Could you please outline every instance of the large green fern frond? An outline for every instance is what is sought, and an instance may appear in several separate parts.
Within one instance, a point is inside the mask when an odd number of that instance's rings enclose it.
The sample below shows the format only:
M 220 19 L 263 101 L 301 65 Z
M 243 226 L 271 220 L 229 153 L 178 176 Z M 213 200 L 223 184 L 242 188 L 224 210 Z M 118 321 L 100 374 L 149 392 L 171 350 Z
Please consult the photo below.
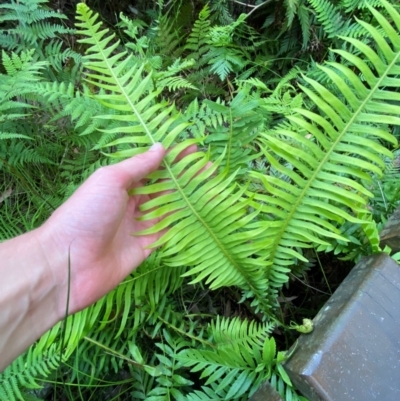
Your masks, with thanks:
M 276 297 L 276 291 L 287 281 L 291 266 L 297 259 L 304 259 L 300 250 L 312 246 L 326 248 L 330 240 L 345 240 L 336 225 L 344 222 L 363 223 L 358 217 L 365 213 L 368 199 L 373 194 L 361 183 L 371 181 L 371 175 L 381 175 L 385 166 L 382 156 L 393 156 L 387 147 L 397 142 L 395 138 L 387 129 L 387 125 L 400 125 L 400 110 L 397 89 L 400 85 L 400 35 L 383 15 L 371 8 L 373 14 L 389 40 L 385 40 L 375 26 L 359 21 L 374 39 L 379 50 L 379 55 L 359 40 L 342 37 L 363 55 L 359 57 L 343 50 L 335 50 L 336 54 L 344 59 L 350 66 L 337 62 L 331 62 L 319 67 L 330 79 L 337 89 L 335 94 L 316 81 L 305 77 L 308 86 L 301 89 L 318 108 L 318 112 L 301 109 L 288 118 L 298 130 L 280 129 L 265 134 L 261 144 L 263 151 L 271 166 L 281 173 L 282 178 L 253 173 L 254 177 L 262 181 L 268 194 L 257 194 L 255 198 L 261 205 L 262 210 L 274 219 L 264 222 L 269 231 L 269 240 L 265 242 L 265 259 L 269 266 L 266 275 L 270 282 L 272 297 Z M 396 25 L 400 30 L 400 15 L 386 0 L 381 1 Z M 361 80 L 354 71 L 361 71 L 365 81 Z
M 163 194 L 143 205 L 144 219 L 162 218 L 160 222 L 142 234 L 156 233 L 171 227 L 153 246 L 165 245 L 163 251 L 164 263 L 172 267 L 187 266 L 191 269 L 185 274 L 189 276 L 195 275 L 193 282 L 198 282 L 203 279 L 213 287 L 236 285 L 252 293 L 265 308 L 264 297 L 267 286 L 257 259 L 255 255 L 262 245 L 252 240 L 264 230 L 258 226 L 250 230 L 246 228 L 258 212 L 248 213 L 249 200 L 243 200 L 244 189 L 238 191 L 233 184 L 234 175 L 228 176 L 223 172 L 216 173 L 224 155 L 208 167 L 209 157 L 207 153 L 196 152 L 175 163 L 178 155 L 191 144 L 197 143 L 199 139 L 188 139 L 176 145 L 177 139 L 185 134 L 186 123 L 175 124 L 179 117 L 173 105 L 158 100 L 159 92 L 153 89 L 151 75 L 144 75 L 143 68 L 124 53 L 117 53 L 119 42 L 113 42 L 113 36 L 106 37 L 107 30 L 100 30 L 100 25 L 91 11 L 83 4 L 78 4 L 78 14 L 80 33 L 86 37 L 82 42 L 89 45 L 85 66 L 90 72 L 87 78 L 90 84 L 108 93 L 95 95 L 96 99 L 111 110 L 114 114 L 97 116 L 102 119 L 114 119 L 122 124 L 112 132 L 130 134 L 108 144 L 114 146 L 130 144 L 130 148 L 117 152 L 116 156 L 128 157 L 142 152 L 155 142 L 162 142 L 165 148 L 173 148 L 164 160 L 163 168 L 148 177 L 155 181 L 151 185 L 135 190 L 134 194 L 154 194 L 167 191 Z

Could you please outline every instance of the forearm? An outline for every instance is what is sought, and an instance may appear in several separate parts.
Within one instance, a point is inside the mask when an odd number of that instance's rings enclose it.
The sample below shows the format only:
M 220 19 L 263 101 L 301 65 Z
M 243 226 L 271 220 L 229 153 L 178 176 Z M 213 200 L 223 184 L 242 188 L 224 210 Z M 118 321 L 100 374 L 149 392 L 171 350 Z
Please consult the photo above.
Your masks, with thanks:
M 42 249 L 38 236 L 40 229 L 38 229 L 0 244 L 0 372 L 43 334 L 61 319 L 59 308 L 58 290 L 44 253 L 52 251 Z
M 141 185 L 146 176 L 158 168 L 165 154 L 162 144 L 155 144 L 149 151 L 117 164 L 99 169 L 61 206 L 52 215 L 40 228 L 4 243 L 0 244 L 0 371 L 37 339 L 65 316 L 68 302 L 68 313 L 72 314 L 91 305 L 114 288 L 151 253 L 148 247 L 159 238 L 158 234 L 136 237 L 131 234 L 150 228 L 155 222 L 136 219 L 141 216 L 139 206 L 150 198 L 144 195 L 128 197 L 128 190 L 135 186 Z

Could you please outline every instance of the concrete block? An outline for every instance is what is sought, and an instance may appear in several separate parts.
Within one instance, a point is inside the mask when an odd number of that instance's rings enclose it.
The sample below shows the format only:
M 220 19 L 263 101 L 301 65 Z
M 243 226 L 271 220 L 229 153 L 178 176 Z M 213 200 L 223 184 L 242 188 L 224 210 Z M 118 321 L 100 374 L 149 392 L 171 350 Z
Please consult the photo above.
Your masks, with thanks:
M 314 319 L 314 330 L 311 334 L 301 335 L 294 353 L 285 364 L 285 368 L 297 388 L 311 401 L 361 401 L 368 400 L 391 401 L 400 400 L 400 266 L 384 253 L 366 258 L 358 263 Z

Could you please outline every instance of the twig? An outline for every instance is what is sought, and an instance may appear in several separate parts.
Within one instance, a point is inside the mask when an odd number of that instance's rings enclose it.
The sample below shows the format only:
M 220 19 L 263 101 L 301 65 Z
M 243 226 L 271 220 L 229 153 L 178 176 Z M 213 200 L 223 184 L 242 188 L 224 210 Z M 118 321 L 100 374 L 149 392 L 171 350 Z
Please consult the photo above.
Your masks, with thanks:
M 253 5 L 245 3 L 235 0 L 230 0 L 238 4 L 253 8 L 258 7 L 257 5 Z
M 291 273 L 290 272 L 290 276 L 295 279 L 299 281 L 304 285 L 307 287 L 312 289 L 323 294 L 331 296 L 332 294 L 326 292 L 318 289 L 318 288 L 312 286 L 308 284 L 295 275 Z
M 253 5 L 241 2 L 237 0 L 231 0 L 232 2 L 245 6 L 252 8 L 252 10 L 247 14 L 247 18 L 249 16 L 255 11 L 259 8 L 273 1 L 274 0 L 267 0 L 262 3 L 257 5 Z

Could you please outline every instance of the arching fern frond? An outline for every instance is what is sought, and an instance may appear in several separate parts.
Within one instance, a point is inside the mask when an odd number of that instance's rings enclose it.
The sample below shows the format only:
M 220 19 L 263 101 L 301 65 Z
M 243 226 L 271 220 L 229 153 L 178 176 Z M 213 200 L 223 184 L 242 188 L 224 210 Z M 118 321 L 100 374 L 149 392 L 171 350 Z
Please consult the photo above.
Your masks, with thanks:
M 61 72 L 64 66 L 64 63 L 69 59 L 73 59 L 76 65 L 81 63 L 81 57 L 74 51 L 69 48 L 63 49 L 64 43 L 60 40 L 55 40 L 47 45 L 45 48 L 45 57 L 48 62 L 57 72 Z
M 161 71 L 154 74 L 156 88 L 162 90 L 165 88 L 171 91 L 175 91 L 179 89 L 188 89 L 197 90 L 199 89 L 181 75 L 182 72 L 194 66 L 195 63 L 193 59 L 181 61 L 180 59 L 176 59 L 172 65 L 168 67 L 166 71 Z
M 308 8 L 303 4 L 301 5 L 300 5 L 297 11 L 297 15 L 300 25 L 302 33 L 303 43 L 302 48 L 304 51 L 307 47 L 309 43 L 312 31 L 311 30 L 311 14 Z
M 40 74 L 47 63 L 43 61 L 38 61 L 34 62 L 32 59 L 33 51 L 29 50 L 20 54 L 12 53 L 9 55 L 4 51 L 2 51 L 2 59 L 4 68 L 9 76 L 3 76 L 0 88 L 2 91 L 11 93 L 6 97 L 12 97 L 19 96 L 23 93 L 17 91 L 22 88 L 25 88 L 24 92 L 32 91 L 32 87 L 28 84 L 41 80 Z
M 47 0 L 22 0 L 18 1 L 13 1 L 10 3 L 0 5 L 0 9 L 5 10 L 10 10 L 10 12 L 3 12 L 3 15 L 0 16 L 0 22 L 11 21 L 18 21 L 30 24 L 40 21 L 52 18 L 61 19 L 66 19 L 67 17 L 57 12 L 40 7 L 41 4 L 47 3 Z
M 165 148 L 175 145 L 163 162 L 164 169 L 151 174 L 149 178 L 155 180 L 151 185 L 133 190 L 134 194 L 153 194 L 167 192 L 141 206 L 145 214 L 144 219 L 163 218 L 160 222 L 141 234 L 147 234 L 159 232 L 167 227 L 172 227 L 153 246 L 165 245 L 163 252 L 164 263 L 172 267 L 187 266 L 191 268 L 185 275 L 195 276 L 193 283 L 205 279 L 211 288 L 235 285 L 253 293 L 261 306 L 268 308 L 263 299 L 267 288 L 256 255 L 262 245 L 251 241 L 262 233 L 263 228 L 246 229 L 258 212 L 246 213 L 250 201 L 243 199 L 244 189 L 238 191 L 232 183 L 235 177 L 221 173 L 216 173 L 221 162 L 219 159 L 208 169 L 209 155 L 202 152 L 196 152 L 175 163 L 177 156 L 191 144 L 197 143 L 199 139 L 188 139 L 176 145 L 178 136 L 183 136 L 188 124 L 184 123 L 174 125 L 179 117 L 173 105 L 157 100 L 159 92 L 152 89 L 151 76 L 143 74 L 143 68 L 135 63 L 126 53 L 116 53 L 118 42 L 112 44 L 113 36 L 106 37 L 107 30 L 100 31 L 100 25 L 93 14 L 85 4 L 78 4 L 78 14 L 80 33 L 86 37 L 82 42 L 88 44 L 85 66 L 90 72 L 88 76 L 89 84 L 108 92 L 95 95 L 96 99 L 111 110 L 113 114 L 97 116 L 101 119 L 112 119 L 120 122 L 120 126 L 112 130 L 105 130 L 106 134 L 113 132 L 130 134 L 108 144 L 114 146 L 131 144 L 130 148 L 119 151 L 114 156 L 126 157 L 141 153 L 155 142 L 162 142 Z
M 384 145 L 397 143 L 396 138 L 387 131 L 387 125 L 400 125 L 400 110 L 397 89 L 400 85 L 398 73 L 400 69 L 400 35 L 382 14 L 370 7 L 371 12 L 389 39 L 385 40 L 372 25 L 359 21 L 374 39 L 379 50 L 379 55 L 359 40 L 342 37 L 361 53 L 359 57 L 343 50 L 334 50 L 336 54 L 344 59 L 350 66 L 337 62 L 329 62 L 318 68 L 327 75 L 337 90 L 333 93 L 316 81 L 306 77 L 307 87 L 302 86 L 303 91 L 318 108 L 319 113 L 298 108 L 297 114 L 287 117 L 299 130 L 279 129 L 265 134 L 261 144 L 265 156 L 273 167 L 282 174 L 282 178 L 253 173 L 264 185 L 268 195 L 258 194 L 254 198 L 261 203 L 261 210 L 275 217 L 265 223 L 269 233 L 269 240 L 265 242 L 265 259 L 269 265 L 266 274 L 271 286 L 271 299 L 275 299 L 277 290 L 287 281 L 290 268 L 296 258 L 304 259 L 299 250 L 315 245 L 325 246 L 331 238 L 346 241 L 335 224 L 347 221 L 354 223 L 364 223 L 359 217 L 365 213 L 368 199 L 372 194 L 360 181 L 371 181 L 371 174 L 381 175 L 385 167 L 382 156 L 391 157 L 392 153 Z M 400 14 L 386 0 L 381 1 L 396 25 L 400 30 Z M 365 83 L 355 74 L 357 70 L 362 73 Z M 282 158 L 289 166 L 281 163 Z
M 233 36 L 235 31 L 240 25 L 245 23 L 246 15 L 242 13 L 236 21 L 229 25 L 225 26 L 215 26 L 210 29 L 208 44 L 210 45 L 210 49 L 206 56 L 209 65 L 211 66 L 210 71 L 218 75 L 221 80 L 222 81 L 226 79 L 229 73 L 236 71 L 241 71 L 249 62 L 241 48 L 233 44 Z
M 292 25 L 293 21 L 299 6 L 299 0 L 286 0 L 284 1 L 286 8 L 286 13 L 287 25 L 290 26 Z

